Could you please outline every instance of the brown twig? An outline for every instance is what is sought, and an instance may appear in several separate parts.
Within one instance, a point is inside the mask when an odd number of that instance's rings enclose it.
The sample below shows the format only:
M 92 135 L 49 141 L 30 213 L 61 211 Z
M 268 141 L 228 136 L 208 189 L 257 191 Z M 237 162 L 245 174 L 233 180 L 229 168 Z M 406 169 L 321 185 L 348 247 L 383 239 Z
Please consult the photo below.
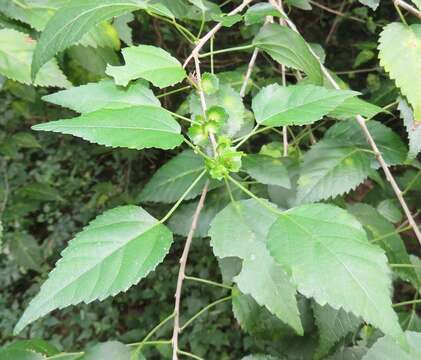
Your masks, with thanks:
M 383 157 L 377 146 L 377 145 L 368 128 L 365 119 L 361 116 L 357 114 L 356 119 L 361 128 L 366 139 L 373 151 L 385 174 L 387 179 L 390 183 L 402 208 L 404 211 L 408 221 L 414 232 L 420 244 L 421 244 L 421 232 L 416 223 L 412 215 L 399 187 Z M 310 51 L 319 62 L 322 72 L 335 89 L 341 89 L 337 83 L 326 68 L 321 62 L 319 58 L 310 46 L 308 46 Z M 285 16 L 285 20 L 290 28 L 299 34 L 299 32 L 295 25 L 286 15 L 282 8 L 280 8 L 275 0 L 269 0 L 272 5 Z
M 409 4 L 402 0 L 393 0 L 393 1 L 397 7 L 398 6 L 406 10 L 411 13 L 415 16 L 421 19 L 421 11 L 417 9 Z
M 247 71 L 244 78 L 240 92 L 240 96 L 244 98 L 245 94 L 247 88 L 248 82 L 251 76 L 257 57 L 259 50 L 257 47 L 254 50 L 248 65 Z
M 185 276 L 185 270 L 188 258 L 190 248 L 200 215 L 202 209 L 205 201 L 208 190 L 209 185 L 209 181 L 206 181 L 202 191 L 200 199 L 195 211 L 190 228 L 183 251 L 182 255 L 180 259 L 180 264 L 175 295 L 174 320 L 173 334 L 172 339 L 173 353 L 172 360 L 178 360 L 178 354 L 179 350 L 178 343 L 178 339 L 180 331 L 180 311 L 181 295 L 182 287 Z

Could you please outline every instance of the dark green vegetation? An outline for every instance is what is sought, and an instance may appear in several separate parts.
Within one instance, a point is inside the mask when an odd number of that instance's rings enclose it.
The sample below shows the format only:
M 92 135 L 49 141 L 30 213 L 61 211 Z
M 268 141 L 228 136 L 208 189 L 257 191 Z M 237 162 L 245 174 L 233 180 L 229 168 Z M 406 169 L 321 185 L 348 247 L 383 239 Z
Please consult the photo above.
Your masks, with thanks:
M 421 196 L 421 164 L 417 159 L 421 146 L 421 46 L 420 1 L 360 0 L 314 2 L 306 0 L 267 1 L 143 0 L 0 0 L 0 360 L 122 360 L 187 358 L 264 360 L 297 359 L 421 359 L 421 331 L 420 308 L 421 272 L 419 227 Z M 187 262 L 181 259 L 196 210 L 200 210 Z M 196 58 L 189 56 L 201 37 L 207 39 Z M 223 27 L 208 39 L 207 34 L 219 22 Z M 179 287 L 185 262 L 187 276 Z M 173 333 L 173 327 L 183 329 L 177 338 Z M 182 304 L 174 310 L 175 294 Z M 374 139 L 367 144 L 367 133 Z

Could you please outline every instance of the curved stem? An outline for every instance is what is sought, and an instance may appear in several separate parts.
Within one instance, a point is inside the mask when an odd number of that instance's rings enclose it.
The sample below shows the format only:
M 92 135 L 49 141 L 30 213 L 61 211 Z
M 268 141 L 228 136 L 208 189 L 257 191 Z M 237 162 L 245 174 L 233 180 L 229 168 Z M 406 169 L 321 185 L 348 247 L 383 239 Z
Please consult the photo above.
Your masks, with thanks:
M 254 46 L 253 44 L 249 44 L 249 45 L 238 46 L 236 47 L 232 47 L 224 49 L 213 51 L 205 53 L 199 55 L 199 58 L 203 58 L 215 55 L 220 54 L 231 52 L 241 51 L 248 50 L 254 48 Z
M 204 360 L 204 359 L 198 356 L 188 352 L 180 350 L 178 350 L 177 353 L 181 355 L 182 355 L 198 360 Z
M 215 282 L 210 280 L 206 280 L 206 279 L 189 276 L 185 276 L 185 280 L 189 280 L 198 282 L 217 287 L 225 288 L 226 289 L 231 290 L 234 288 L 230 286 L 220 283 Z

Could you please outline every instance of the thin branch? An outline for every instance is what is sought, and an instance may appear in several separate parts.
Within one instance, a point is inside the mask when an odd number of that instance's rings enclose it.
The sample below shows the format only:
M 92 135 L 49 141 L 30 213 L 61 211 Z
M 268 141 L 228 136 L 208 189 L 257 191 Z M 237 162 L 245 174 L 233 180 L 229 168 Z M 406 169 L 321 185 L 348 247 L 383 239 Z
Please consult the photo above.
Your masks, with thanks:
M 259 50 L 257 47 L 254 50 L 248 65 L 247 71 L 244 79 L 242 85 L 240 92 L 240 96 L 244 98 L 245 94 L 247 88 L 248 82 L 251 76 L 257 57 Z
M 357 17 L 351 16 L 336 10 L 330 8 L 317 2 L 311 0 L 308 2 L 313 5 L 328 12 L 336 15 L 339 16 L 356 21 L 361 23 L 365 23 L 365 20 L 362 19 Z
M 397 183 L 392 174 L 368 128 L 366 124 L 366 120 L 360 115 L 356 115 L 356 119 L 362 130 L 366 139 L 373 151 L 385 174 L 387 179 L 390 183 L 404 211 L 409 223 L 413 230 L 420 244 L 421 244 L 421 232 L 416 223 L 407 204 Z M 307 46 L 309 50 L 318 61 L 324 75 L 336 90 L 341 88 L 326 68 L 321 62 L 320 59 L 310 46 Z M 269 0 L 272 5 L 285 16 L 285 20 L 290 28 L 299 34 L 300 34 L 294 23 L 289 19 L 283 10 L 279 6 L 275 0 Z
M 200 51 L 203 47 L 215 34 L 217 32 L 221 29 L 222 25 L 222 23 L 218 23 L 218 24 L 214 26 L 211 30 L 198 41 L 197 44 L 190 54 L 186 59 L 183 65 L 184 69 L 194 57 L 198 55 Z M 240 12 L 249 4 L 254 0 L 243 0 L 243 2 L 237 7 L 230 12 L 227 16 L 231 16 L 236 14 Z
M 421 19 L 421 11 L 417 9 L 411 5 L 402 0 L 394 0 L 395 5 L 400 7 L 406 10 L 412 14 L 420 19 Z
M 178 360 L 178 355 L 179 351 L 178 344 L 178 339 L 180 331 L 180 311 L 181 295 L 182 287 L 185 276 L 185 270 L 188 258 L 190 248 L 200 215 L 202 209 L 205 201 L 208 190 L 209 184 L 207 180 L 204 186 L 202 192 L 199 202 L 194 213 L 191 225 L 186 241 L 180 261 L 180 265 L 179 270 L 175 295 L 174 320 L 173 334 L 172 338 L 173 352 L 172 360 Z

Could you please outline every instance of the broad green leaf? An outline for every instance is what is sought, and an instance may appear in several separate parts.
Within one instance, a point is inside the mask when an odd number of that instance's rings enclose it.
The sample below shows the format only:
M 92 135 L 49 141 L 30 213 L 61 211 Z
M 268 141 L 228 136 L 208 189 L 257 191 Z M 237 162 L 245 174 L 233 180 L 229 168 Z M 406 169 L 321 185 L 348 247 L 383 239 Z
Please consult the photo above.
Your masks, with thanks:
M 383 111 L 379 106 L 372 104 L 357 97 L 353 97 L 347 99 L 340 105 L 328 114 L 328 116 L 342 120 L 352 118 L 356 116 L 356 115 L 360 115 L 367 119 L 367 120 L 372 118 L 379 113 Z
M 281 17 L 281 15 L 271 4 L 267 3 L 258 3 L 254 4 L 248 8 L 245 14 L 244 19 L 246 25 L 251 25 L 261 23 L 263 23 L 267 15 L 268 16 L 274 16 Z
M 285 166 L 281 160 L 266 155 L 256 154 L 250 154 L 242 159 L 243 170 L 248 174 L 258 181 L 264 184 L 281 186 L 288 189 L 291 187 L 290 179 L 288 175 L 288 172 Z
M 131 356 L 131 353 L 129 348 L 123 344 L 117 341 L 108 341 L 110 342 L 101 343 L 94 346 L 88 350 L 86 352 L 79 360 L 130 360 Z
M 8 0 L 0 0 L 0 11 L 4 14 L 9 17 L 30 25 L 33 28 L 38 31 L 42 31 L 51 17 L 58 8 L 66 4 L 67 0 L 19 0 L 19 2 Z
M 58 105 L 69 108 L 80 113 L 86 113 L 102 109 L 115 109 L 126 108 L 139 105 L 153 105 L 160 106 L 160 103 L 148 86 L 140 81 L 133 84 L 126 88 L 116 86 L 112 80 L 104 80 L 103 81 L 75 87 L 48 95 L 41 98 L 45 101 Z
M 380 63 L 394 80 L 413 108 L 415 122 L 421 122 L 421 88 L 419 85 L 421 81 L 421 24 L 415 24 L 408 26 L 401 23 L 394 22 L 389 24 L 385 27 L 380 35 L 379 46 L 379 53 Z
M 315 84 L 319 85 L 323 84 L 323 77 L 320 65 L 318 61 L 310 51 L 306 42 L 301 36 L 285 26 L 281 26 L 277 24 L 267 24 L 262 27 L 260 31 L 254 39 L 253 44 L 257 47 L 268 53 L 275 61 L 288 67 L 304 71 L 312 81 Z
M 167 253 L 172 242 L 172 233 L 163 225 L 140 207 L 128 205 L 115 208 L 107 211 L 94 220 L 68 244 L 67 248 L 62 252 L 62 256 L 37 295 L 30 303 L 15 328 L 15 333 L 19 333 L 25 326 L 52 311 L 83 302 L 87 303 L 97 300 L 101 300 L 126 290 L 148 275 L 164 258 Z
M 397 264 L 410 264 L 410 259 L 406 249 L 405 245 L 400 236 L 396 231 L 394 226 L 378 213 L 379 212 L 371 206 L 367 204 L 360 203 L 348 207 L 349 212 L 355 216 L 359 222 L 363 225 L 367 232 L 369 239 L 375 244 L 380 246 L 384 249 L 390 263 Z M 418 279 L 414 269 L 409 267 L 407 268 L 402 267 L 394 269 L 402 279 L 413 283 L 417 283 Z
M 219 106 L 224 108 L 228 115 L 228 119 L 222 130 L 222 134 L 232 137 L 238 133 L 244 124 L 245 108 L 241 97 L 237 91 L 227 84 L 220 84 L 218 91 L 214 94 L 205 96 L 206 105 L 209 108 L 213 106 Z M 197 115 L 202 115 L 203 113 L 199 96 L 195 94 L 189 97 L 189 107 L 193 118 Z
M 18 265 L 26 269 L 31 269 L 40 272 L 41 270 L 41 263 L 42 259 L 40 246 L 37 243 L 35 239 L 31 235 L 23 233 L 17 233 L 11 240 L 9 244 L 10 250 L 13 257 Z
M 295 85 L 284 87 L 277 84 L 272 84 L 262 89 L 253 99 L 252 106 L 256 119 L 257 123 L 267 126 L 299 125 L 310 124 L 320 119 L 340 105 L 347 99 L 357 95 L 358 93 L 352 91 L 331 89 L 312 85 Z
M 421 126 L 417 126 L 414 120 L 414 116 L 412 110 L 402 98 L 399 103 L 398 108 L 400 112 L 400 115 L 403 120 L 406 130 L 408 134 L 409 144 L 409 148 L 408 159 L 414 159 L 418 155 L 421 150 Z
M 371 167 L 371 160 L 367 153 L 363 149 L 350 145 L 344 145 L 340 140 L 324 139 L 313 145 L 310 150 L 305 153 L 300 169 L 300 176 L 298 180 L 298 185 L 297 202 L 298 204 L 336 197 L 356 188 L 369 175 Z
M 268 230 L 277 216 L 253 199 L 249 199 L 230 204 L 216 216 L 212 222 L 209 233 L 214 254 L 219 258 L 230 257 L 238 257 L 244 260 L 241 271 L 234 279 L 241 291 L 246 294 L 250 294 L 260 305 L 264 306 L 281 320 L 292 327 L 299 334 L 303 333 L 295 296 L 296 292 L 294 286 L 292 286 L 283 270 L 276 264 L 267 251 L 265 243 Z M 273 205 L 267 202 L 267 206 L 277 210 Z
M 327 360 L 361 360 L 366 353 L 368 349 L 367 347 L 363 346 L 354 346 L 352 347 L 343 347 L 337 350 L 333 355 L 325 359 Z
M 407 147 L 402 141 L 399 135 L 380 122 L 372 120 L 367 122 L 367 126 L 377 145 L 385 161 L 389 166 L 401 164 L 405 162 L 407 155 Z M 369 146 L 357 121 L 353 120 L 339 122 L 330 128 L 325 134 L 325 139 L 331 139 L 339 141 L 344 145 L 349 146 L 354 146 L 371 151 L 371 147 Z M 367 153 L 372 160 L 372 166 L 377 168 L 380 166 L 373 154 Z
M 311 10 L 312 8 L 312 7 L 309 0 L 285 0 L 286 5 L 287 4 L 303 10 Z
M 80 45 L 87 47 L 100 48 L 110 48 L 115 50 L 119 50 L 121 45 L 118 33 L 114 26 L 107 21 L 103 21 L 93 27 L 89 32 L 84 35 L 80 41 L 75 44 Z
M 421 10 L 421 0 L 412 0 L 412 4 L 413 2 L 418 8 L 419 9 Z
M 171 149 L 181 144 L 183 140 L 180 126 L 171 116 L 167 111 L 159 107 L 147 105 L 141 105 L 133 107 L 120 109 L 109 109 L 99 110 L 70 119 L 54 121 L 33 126 L 33 130 L 49 131 L 72 135 L 80 137 L 90 142 L 112 147 L 126 147 L 132 149 L 154 148 Z
M 385 218 L 389 221 L 393 223 L 397 223 L 401 221 L 403 216 L 401 208 L 399 203 L 397 199 L 386 199 L 381 201 L 380 201 L 376 207 L 378 212 Z
M 107 66 L 106 73 L 114 78 L 116 84 L 126 86 L 132 80 L 140 78 L 146 79 L 156 86 L 162 88 L 173 85 L 181 81 L 186 77 L 186 73 L 179 61 L 173 57 L 163 49 L 154 46 L 146 45 L 127 47 L 122 50 L 125 62 L 125 66 Z
M 138 201 L 145 202 L 158 202 L 169 203 L 176 202 L 184 193 L 205 168 L 205 164 L 203 158 L 190 150 L 186 150 L 174 157 L 163 165 L 152 177 L 138 196 Z M 190 192 L 185 198 L 185 200 L 193 199 L 200 194 L 206 181 L 206 177 L 203 177 Z
M 280 358 L 274 357 L 270 355 L 258 354 L 252 354 L 254 355 L 249 355 L 245 357 L 242 358 L 242 360 L 281 360 Z
M 58 354 L 59 352 L 56 347 L 52 345 L 46 341 L 41 339 L 32 339 L 30 340 L 20 340 L 9 345 L 7 349 L 14 349 L 27 350 L 39 353 L 46 356 L 52 356 Z
M 38 353 L 28 350 L 16 349 L 7 347 L 4 349 L 0 350 L 0 356 L 1 360 L 45 360 L 45 358 L 42 354 Z
M 34 40 L 27 35 L 11 29 L 0 29 L 0 74 L 1 74 L 13 80 L 26 84 L 32 84 L 30 72 L 32 58 L 36 44 Z M 35 80 L 34 84 L 40 86 L 50 86 L 66 88 L 71 85 L 59 68 L 55 60 L 52 60 L 47 63 L 44 63 Z
M 42 66 L 51 59 L 54 55 L 63 50 L 76 43 L 88 32 L 96 25 L 103 21 L 116 17 L 135 10 L 147 8 L 145 0 L 72 0 L 58 10 L 47 24 L 42 34 L 35 50 L 32 64 L 31 77 L 34 78 Z
M 319 347 L 316 354 L 316 358 L 319 359 L 325 356 L 333 346 L 349 333 L 354 332 L 359 328 L 361 321 L 351 313 L 347 313 L 341 308 L 337 310 L 327 305 L 321 306 L 317 303 L 313 303 L 313 309 L 316 325 L 319 331 Z
M 387 259 L 382 249 L 370 243 L 360 223 L 352 216 L 344 210 L 335 206 L 324 204 L 312 204 L 293 208 L 281 214 L 269 230 L 267 244 L 271 255 L 290 277 L 297 286 L 299 292 L 307 297 L 313 297 L 317 303 L 323 306 L 327 303 L 335 309 L 343 308 L 346 312 L 350 312 L 404 343 L 396 314 L 393 310 L 390 297 L 391 281 L 390 271 L 387 265 Z
M 133 44 L 133 33 L 132 28 L 128 24 L 134 20 L 134 15 L 130 13 L 128 13 L 120 16 L 114 19 L 113 24 L 117 31 L 119 35 L 121 40 L 125 42 L 128 46 L 132 46 Z
M 363 360 L 419 360 L 421 357 L 421 333 L 408 331 L 404 333 L 409 345 L 409 351 L 403 350 L 390 336 L 386 336 L 381 338 L 371 347 L 363 358 Z

